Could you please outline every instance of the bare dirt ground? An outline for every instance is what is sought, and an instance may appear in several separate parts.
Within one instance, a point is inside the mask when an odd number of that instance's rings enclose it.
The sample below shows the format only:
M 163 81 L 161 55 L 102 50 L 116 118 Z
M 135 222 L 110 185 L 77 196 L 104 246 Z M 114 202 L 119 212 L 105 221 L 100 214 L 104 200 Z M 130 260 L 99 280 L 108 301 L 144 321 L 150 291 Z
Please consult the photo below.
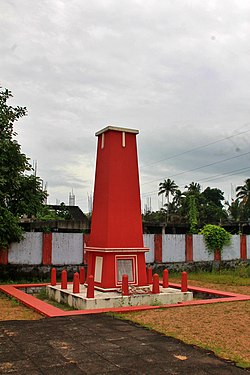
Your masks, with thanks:
M 250 367 L 250 348 L 249 344 L 250 330 L 250 301 L 226 303 L 198 306 L 193 306 L 181 308 L 175 308 L 124 314 L 124 318 L 143 325 L 168 335 L 179 339 L 187 343 L 196 345 L 213 351 L 220 357 L 231 360 L 244 367 Z M 203 286 L 208 288 L 229 291 L 244 294 L 250 294 L 250 286 L 235 286 L 223 285 L 191 280 L 188 285 L 199 286 Z M 179 282 L 179 279 L 171 279 L 172 282 Z
M 11 299 L 0 293 L 0 321 L 7 320 L 35 320 L 43 318 L 41 315 L 22 305 L 13 299 Z
M 209 305 L 155 310 L 135 313 L 128 313 L 123 315 L 124 318 L 146 326 L 170 336 L 177 338 L 187 343 L 194 344 L 213 351 L 220 357 L 232 360 L 244 367 L 250 367 L 250 349 L 249 345 L 250 329 L 250 301 L 240 302 L 225 303 Z M 43 318 L 41 315 L 23 306 L 14 300 L 0 293 L 0 320 L 37 320 Z M 250 286 L 235 286 L 194 280 L 190 280 L 188 285 L 199 286 L 203 286 L 207 288 L 229 291 L 244 294 L 250 294 Z M 178 278 L 172 278 L 171 282 L 179 282 Z

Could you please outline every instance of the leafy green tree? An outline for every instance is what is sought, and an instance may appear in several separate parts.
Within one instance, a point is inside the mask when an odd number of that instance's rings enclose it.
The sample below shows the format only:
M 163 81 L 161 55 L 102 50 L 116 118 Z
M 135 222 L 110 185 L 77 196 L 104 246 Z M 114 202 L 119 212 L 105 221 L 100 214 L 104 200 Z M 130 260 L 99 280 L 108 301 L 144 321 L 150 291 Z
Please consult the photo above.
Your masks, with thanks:
M 190 198 L 195 200 L 195 204 L 197 212 L 197 226 L 200 227 L 210 223 L 213 224 L 218 224 L 227 220 L 228 215 L 222 203 L 224 199 L 224 193 L 219 189 L 207 187 L 202 193 L 200 184 L 193 182 L 188 185 L 184 186 L 187 190 L 183 192 L 179 209 L 179 213 L 181 217 L 181 223 L 190 223 Z
M 218 207 L 222 208 L 223 206 L 222 202 L 224 199 L 224 194 L 221 190 L 217 188 L 213 188 L 207 187 L 202 193 L 202 194 L 206 199 L 208 201 L 213 203 Z
M 14 187 L 10 192 L 9 190 L 9 195 L 6 201 L 9 209 L 15 216 L 20 217 L 25 214 L 28 217 L 37 217 L 38 213 L 42 208 L 41 203 L 44 201 L 46 194 L 41 187 L 41 182 L 34 174 L 28 175 L 23 174 L 22 176 L 19 176 L 18 186 Z
M 196 199 L 194 195 L 191 195 L 190 194 L 188 203 L 189 207 L 189 213 L 188 213 L 190 228 L 190 233 L 194 234 L 198 232 L 198 227 L 197 229 L 198 221 L 198 211 L 196 205 Z
M 231 234 L 228 232 L 223 228 L 219 226 L 210 224 L 206 224 L 200 232 L 204 237 L 204 242 L 205 240 L 206 247 L 209 253 L 213 253 L 216 251 L 222 252 L 224 247 L 230 245 L 231 241 Z
M 224 205 L 224 195 L 223 191 L 217 188 L 206 187 L 203 192 L 199 183 L 193 182 L 185 186 L 186 190 L 182 192 L 175 183 L 175 182 L 168 179 L 160 183 L 158 195 L 164 194 L 166 198 L 166 203 L 163 209 L 157 213 L 151 213 L 147 215 L 147 221 L 166 223 L 170 222 L 175 223 L 190 224 L 190 231 L 195 232 L 200 228 L 207 224 L 220 224 L 228 221 L 229 213 L 229 208 L 227 211 Z M 174 196 L 170 203 L 170 195 Z
M 210 223 L 211 224 L 218 224 L 222 223 L 227 222 L 228 218 L 227 211 L 223 208 L 221 208 L 217 206 L 212 202 L 207 201 L 201 208 L 200 213 L 200 226 Z
M 14 123 L 19 119 L 27 114 L 26 107 L 13 107 L 7 103 L 12 96 L 11 92 L 7 89 L 2 90 L 1 86 L 0 89 L 0 181 L 0 247 L 7 247 L 12 241 L 19 241 L 22 237 L 22 231 L 18 224 L 19 218 L 23 215 L 31 216 L 36 215 L 41 208 L 47 193 L 42 190 L 40 179 L 32 174 L 32 169 L 27 157 L 21 151 L 21 147 L 15 139 L 16 133 L 14 130 Z
M 23 233 L 21 228 L 18 223 L 19 219 L 12 214 L 8 209 L 1 205 L 0 206 L 0 248 L 6 248 L 12 242 L 19 241 L 22 237 Z
M 146 222 L 157 223 L 155 224 L 165 223 L 167 220 L 167 213 L 165 209 L 160 209 L 162 210 L 151 212 L 146 212 L 143 216 L 143 220 Z
M 227 221 L 228 216 L 222 202 L 224 201 L 224 193 L 220 189 L 207 187 L 201 194 L 201 195 L 203 199 L 203 203 L 201 207 L 200 206 L 200 211 L 201 225 L 208 224 L 208 223 L 213 224 L 215 224 Z
M 59 220 L 72 220 L 72 217 L 69 211 L 64 202 L 63 202 L 60 204 L 60 208 L 56 209 L 48 205 L 44 205 L 37 215 L 37 219 L 42 221 Z
M 194 214 L 196 210 L 196 212 L 195 217 L 196 215 L 195 221 L 197 221 L 197 223 L 193 226 L 199 225 L 199 221 L 198 208 L 200 205 L 200 190 L 201 188 L 199 184 L 197 183 L 192 182 L 191 184 L 185 186 L 185 191 L 181 193 L 180 192 L 176 192 L 177 196 L 175 196 L 173 201 L 178 201 L 178 212 L 180 219 L 181 223 L 189 224 L 191 227 L 191 222 L 194 218 Z

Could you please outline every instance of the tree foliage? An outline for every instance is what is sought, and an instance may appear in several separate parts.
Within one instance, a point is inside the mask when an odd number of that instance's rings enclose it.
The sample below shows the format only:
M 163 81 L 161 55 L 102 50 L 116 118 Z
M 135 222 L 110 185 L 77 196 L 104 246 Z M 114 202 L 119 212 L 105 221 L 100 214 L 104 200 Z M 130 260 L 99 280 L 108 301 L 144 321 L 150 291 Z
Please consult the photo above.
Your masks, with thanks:
M 63 202 L 59 205 L 61 206 L 57 209 L 54 208 L 49 206 L 43 206 L 43 207 L 42 211 L 41 209 L 37 216 L 37 219 L 42 221 L 59 220 L 72 220 L 72 216 L 69 211 L 64 202 Z
M 20 240 L 22 237 L 22 231 L 19 225 L 19 218 L 23 215 L 27 215 L 28 217 L 35 216 L 40 209 L 47 193 L 42 190 L 40 179 L 33 174 L 31 166 L 26 155 L 21 152 L 21 147 L 15 138 L 17 134 L 14 130 L 14 123 L 22 117 L 26 115 L 27 111 L 25 107 L 13 107 L 7 103 L 12 96 L 11 92 L 7 89 L 2 90 L 1 86 L 0 89 L 0 181 L 0 247 L 7 247 L 11 242 Z
M 165 180 L 159 184 L 159 190 L 158 195 L 164 194 L 166 198 L 167 202 L 168 205 L 170 200 L 170 195 L 173 195 L 178 189 L 178 187 L 173 180 L 171 180 L 168 178 L 169 179 Z
M 250 178 L 249 178 L 245 180 L 245 184 L 236 188 L 236 194 L 237 198 L 238 198 L 244 202 L 244 204 L 249 205 L 250 205 Z
M 232 199 L 231 203 L 224 201 L 224 192 L 218 188 L 206 187 L 203 191 L 199 183 L 193 182 L 185 186 L 185 190 L 181 191 L 173 180 L 167 179 L 160 183 L 158 195 L 164 194 L 166 198 L 166 202 L 164 206 L 160 211 L 152 212 L 147 212 L 143 217 L 145 221 L 154 223 L 165 224 L 169 223 L 176 224 L 189 224 L 191 232 L 196 232 L 196 228 L 202 228 L 205 224 L 222 225 L 228 223 L 235 223 L 239 224 L 249 222 L 250 218 L 250 178 L 245 180 L 244 184 L 236 187 L 236 199 Z
M 209 253 L 213 253 L 217 250 L 221 252 L 222 252 L 224 247 L 230 245 L 231 241 L 231 234 L 228 232 L 223 228 L 219 226 L 210 224 L 206 224 L 200 232 L 204 237 L 204 242 L 205 240 L 206 247 Z
M 21 228 L 18 224 L 19 221 L 17 217 L 16 217 L 6 208 L 2 206 L 0 206 L 0 248 L 4 248 L 8 246 L 11 242 L 19 241 L 22 237 L 23 233 Z
M 224 194 L 221 190 L 217 188 L 213 188 L 207 187 L 202 193 L 205 198 L 216 206 L 222 208 L 223 206 L 222 202 L 224 199 Z
M 197 216 L 198 218 L 198 213 L 196 205 L 196 200 L 194 195 L 190 195 L 188 205 L 189 203 L 189 212 L 188 214 L 190 227 L 189 232 L 193 234 L 197 233 L 198 231 L 197 224 L 198 226 L 198 221 Z
M 247 221 L 250 217 L 250 178 L 248 178 L 247 180 L 246 178 L 244 185 L 240 186 L 237 186 L 236 191 L 236 199 L 235 206 L 238 205 L 239 209 L 238 215 L 240 221 Z

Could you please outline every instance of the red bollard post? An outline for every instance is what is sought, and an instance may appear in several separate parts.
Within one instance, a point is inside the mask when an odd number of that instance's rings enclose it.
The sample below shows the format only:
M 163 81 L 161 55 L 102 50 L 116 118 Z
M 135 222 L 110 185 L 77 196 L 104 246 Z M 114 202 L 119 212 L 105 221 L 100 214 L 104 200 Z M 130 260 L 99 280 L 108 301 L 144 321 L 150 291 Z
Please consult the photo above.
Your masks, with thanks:
M 169 281 L 168 276 L 169 278 L 168 270 L 166 269 L 164 269 L 163 274 L 163 288 L 168 288 L 169 286 Z
M 186 272 L 182 272 L 181 285 L 181 292 L 186 292 L 188 291 L 187 280 L 187 274 Z
M 85 271 L 84 267 L 81 267 L 80 270 L 80 283 L 82 286 L 85 282 Z
M 56 270 L 57 269 L 53 268 L 51 270 L 51 286 L 56 286 Z
M 63 270 L 61 274 L 61 289 L 67 289 L 67 271 L 65 270 Z
M 149 267 L 147 269 L 147 280 L 148 284 L 152 284 L 152 269 L 153 268 Z
M 128 276 L 129 275 L 125 274 L 123 275 L 122 276 L 122 294 L 123 296 L 127 296 L 129 295 L 129 291 Z
M 87 294 L 87 298 L 94 298 L 94 279 L 93 275 L 90 275 L 88 278 Z
M 74 273 L 73 284 L 73 293 L 79 293 L 80 291 L 79 277 L 79 273 L 77 272 Z
M 159 278 L 158 274 L 154 274 L 153 277 L 153 283 L 152 290 L 152 294 L 159 294 L 160 292 L 159 282 Z

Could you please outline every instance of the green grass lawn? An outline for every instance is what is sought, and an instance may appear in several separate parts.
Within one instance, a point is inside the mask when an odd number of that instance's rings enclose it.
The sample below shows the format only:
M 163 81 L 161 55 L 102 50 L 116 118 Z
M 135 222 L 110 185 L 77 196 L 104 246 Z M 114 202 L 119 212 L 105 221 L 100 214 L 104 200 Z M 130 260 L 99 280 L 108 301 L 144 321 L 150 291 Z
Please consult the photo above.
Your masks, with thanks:
M 220 284 L 246 286 L 250 286 L 250 265 L 246 266 L 238 266 L 235 270 L 227 269 L 229 270 L 217 270 L 219 271 L 214 270 L 211 272 L 204 271 L 192 272 L 188 273 L 188 280 L 194 280 L 201 281 L 209 283 L 216 283 Z M 168 277 L 176 279 L 181 277 L 181 273 L 172 273 L 170 272 Z

